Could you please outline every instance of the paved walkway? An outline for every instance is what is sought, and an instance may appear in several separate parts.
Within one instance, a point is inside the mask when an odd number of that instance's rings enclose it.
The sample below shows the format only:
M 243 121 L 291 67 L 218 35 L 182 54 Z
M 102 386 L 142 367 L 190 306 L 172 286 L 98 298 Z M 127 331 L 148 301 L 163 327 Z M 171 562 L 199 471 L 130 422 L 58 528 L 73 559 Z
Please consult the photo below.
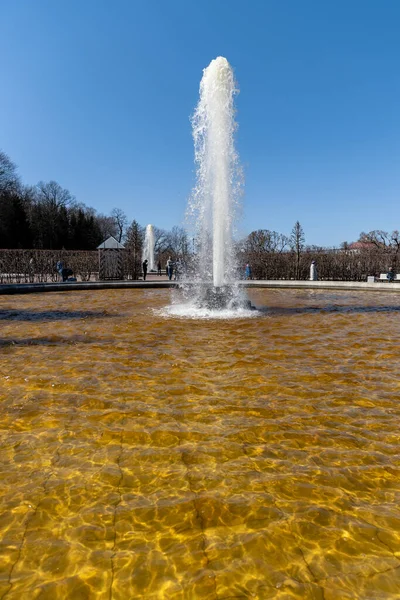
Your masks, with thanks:
M 133 288 L 140 289 L 163 288 L 175 288 L 180 282 L 170 281 L 164 276 L 161 277 L 153 276 L 146 281 L 113 281 L 49 283 L 0 284 L 0 295 L 9 294 L 39 293 L 48 292 L 61 292 L 81 290 L 112 289 L 122 289 Z M 400 283 L 380 283 L 330 281 L 300 281 L 278 280 L 254 280 L 250 281 L 242 281 L 238 284 L 248 288 L 271 288 L 294 289 L 310 289 L 314 290 L 323 289 L 348 291 L 352 290 L 375 291 L 400 292 Z

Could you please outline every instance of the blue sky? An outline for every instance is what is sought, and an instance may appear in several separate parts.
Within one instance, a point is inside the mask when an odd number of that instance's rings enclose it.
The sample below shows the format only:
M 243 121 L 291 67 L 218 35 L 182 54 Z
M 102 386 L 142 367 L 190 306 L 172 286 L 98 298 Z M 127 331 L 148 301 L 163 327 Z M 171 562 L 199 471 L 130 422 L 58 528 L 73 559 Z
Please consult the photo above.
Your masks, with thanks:
M 202 71 L 217 55 L 225 56 L 233 66 L 240 90 L 236 103 L 238 124 L 237 145 L 246 178 L 241 229 L 243 235 L 261 227 L 289 234 L 295 221 L 300 220 L 309 244 L 331 246 L 356 239 L 362 230 L 399 228 L 400 159 L 400 2 L 393 0 L 201 0 L 0 0 L 0 146 L 17 164 L 24 183 L 54 179 L 76 196 L 77 200 L 107 215 L 116 206 L 144 225 L 150 223 L 166 229 L 183 223 L 187 200 L 194 182 L 193 148 L 189 118 L 197 102 Z

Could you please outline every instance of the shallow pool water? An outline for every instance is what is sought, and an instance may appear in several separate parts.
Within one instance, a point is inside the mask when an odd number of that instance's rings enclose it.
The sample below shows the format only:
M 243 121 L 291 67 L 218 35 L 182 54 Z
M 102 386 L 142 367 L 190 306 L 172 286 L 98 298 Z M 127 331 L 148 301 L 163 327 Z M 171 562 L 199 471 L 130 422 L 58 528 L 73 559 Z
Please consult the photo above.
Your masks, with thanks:
M 251 290 L 249 296 L 259 310 L 255 318 L 197 319 L 167 315 L 173 292 L 162 290 L 119 290 L 0 296 L 0 473 L 0 599 L 13 600 L 113 600 L 278 599 L 400 599 L 400 357 L 400 297 L 396 294 L 274 290 Z

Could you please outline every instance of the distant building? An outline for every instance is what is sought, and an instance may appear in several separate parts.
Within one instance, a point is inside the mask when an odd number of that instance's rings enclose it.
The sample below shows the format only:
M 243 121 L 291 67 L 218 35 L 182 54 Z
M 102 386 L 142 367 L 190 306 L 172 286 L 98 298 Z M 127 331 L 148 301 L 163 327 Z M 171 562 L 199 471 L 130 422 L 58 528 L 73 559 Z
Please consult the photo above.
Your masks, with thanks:
M 359 253 L 364 250 L 370 250 L 375 249 L 377 248 L 376 244 L 375 244 L 371 242 L 366 242 L 356 241 L 358 242 L 353 242 L 347 245 L 346 250 L 355 253 Z
M 99 250 L 99 280 L 120 280 L 124 279 L 124 258 L 123 258 L 125 247 L 112 236 L 110 236 L 96 248 Z

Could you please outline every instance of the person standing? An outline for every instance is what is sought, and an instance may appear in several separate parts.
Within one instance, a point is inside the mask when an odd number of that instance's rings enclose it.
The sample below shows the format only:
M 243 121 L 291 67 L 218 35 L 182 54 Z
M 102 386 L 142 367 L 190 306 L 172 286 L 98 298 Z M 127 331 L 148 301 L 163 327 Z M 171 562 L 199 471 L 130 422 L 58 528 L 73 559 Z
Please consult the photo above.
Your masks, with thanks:
M 147 271 L 148 265 L 148 261 L 147 259 L 142 263 L 143 275 L 143 280 L 146 281 Z
M 62 261 L 58 261 L 56 265 L 56 269 L 61 276 L 63 282 L 66 282 L 73 274 L 73 273 L 72 269 L 64 267 L 64 265 Z
M 317 281 L 318 279 L 316 264 L 314 260 L 311 262 L 310 271 L 310 281 Z
M 159 277 L 160 276 L 162 275 L 161 262 L 162 261 L 158 260 L 157 268 L 158 272 Z
M 167 261 L 167 272 L 169 280 L 173 279 L 172 278 L 173 272 L 173 262 L 170 256 Z
M 182 270 L 181 260 L 178 258 L 175 263 L 175 281 L 180 279 L 181 278 Z
M 393 267 L 389 267 L 389 269 L 387 275 L 388 282 L 394 282 L 396 275 L 393 269 Z
M 246 264 L 245 273 L 245 277 L 247 280 L 251 280 L 252 278 L 252 272 L 251 267 L 249 263 Z

